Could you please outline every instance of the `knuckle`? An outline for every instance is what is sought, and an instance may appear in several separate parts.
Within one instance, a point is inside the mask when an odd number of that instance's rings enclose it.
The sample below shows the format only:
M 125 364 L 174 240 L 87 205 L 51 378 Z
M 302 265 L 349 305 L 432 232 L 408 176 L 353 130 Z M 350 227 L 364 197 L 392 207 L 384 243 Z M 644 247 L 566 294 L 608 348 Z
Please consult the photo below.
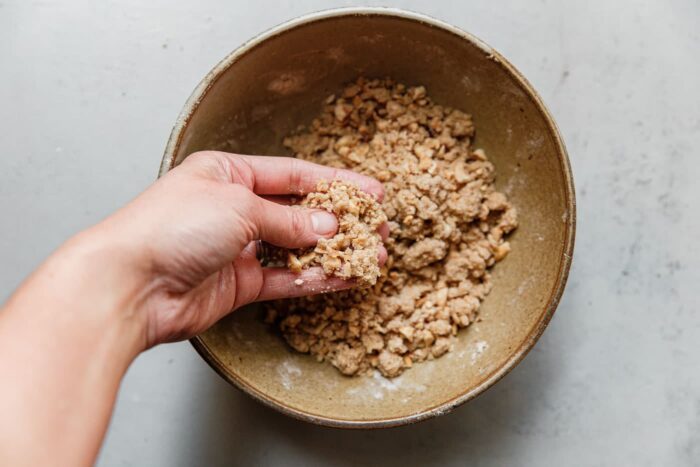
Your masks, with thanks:
M 211 151 L 197 151 L 191 154 L 184 160 L 190 164 L 201 164 L 210 162 L 214 158 L 215 152 Z
M 191 171 L 207 178 L 217 178 L 224 168 L 221 158 L 215 151 L 199 151 L 191 154 L 185 158 L 181 165 Z
M 239 155 L 226 153 L 215 151 L 206 150 L 192 153 L 183 162 L 208 177 L 224 182 L 243 185 L 248 188 L 252 189 L 254 185 L 254 178 L 251 167 L 243 157 Z
M 307 232 L 307 215 L 300 210 L 292 208 L 289 208 L 290 216 L 290 233 L 294 239 L 297 239 L 305 236 Z
M 291 187 L 290 188 L 294 191 L 301 191 L 303 186 L 304 178 L 304 170 L 303 165 L 298 159 L 292 158 L 290 162 L 290 173 L 289 178 Z
M 234 183 L 242 184 L 249 189 L 254 189 L 255 183 L 255 177 L 251 165 L 244 157 L 237 155 L 230 155 L 227 159 L 229 167 L 229 172 L 231 180 Z
M 230 200 L 240 222 L 240 227 L 243 231 L 246 239 L 251 240 L 258 238 L 259 234 L 259 218 L 260 208 L 258 198 L 249 190 L 244 186 L 237 184 L 233 184 L 228 186 Z

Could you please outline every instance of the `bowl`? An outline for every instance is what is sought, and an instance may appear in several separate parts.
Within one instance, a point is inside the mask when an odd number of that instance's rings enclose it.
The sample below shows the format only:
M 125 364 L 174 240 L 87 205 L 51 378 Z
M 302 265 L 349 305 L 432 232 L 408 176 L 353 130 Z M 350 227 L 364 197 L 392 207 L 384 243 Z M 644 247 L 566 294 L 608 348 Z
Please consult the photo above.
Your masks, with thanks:
M 392 381 L 379 376 L 345 377 L 330 365 L 316 362 L 313 357 L 292 351 L 275 331 L 263 323 L 257 306 L 240 309 L 191 341 L 198 352 L 222 377 L 257 400 L 288 415 L 319 424 L 349 428 L 390 427 L 414 422 L 448 412 L 485 391 L 510 371 L 535 344 L 552 317 L 564 289 L 572 257 L 575 227 L 575 204 L 573 182 L 565 148 L 554 121 L 533 88 L 511 64 L 485 43 L 460 29 L 420 14 L 386 8 L 354 8 L 327 11 L 304 16 L 269 30 L 235 50 L 209 72 L 190 97 L 176 123 L 166 149 L 160 172 L 161 176 L 195 151 L 209 149 L 250 154 L 288 156 L 281 139 L 302 124 L 308 124 L 320 111 L 325 98 L 359 76 L 389 77 L 409 85 L 425 85 L 433 101 L 472 113 L 477 131 L 475 146 L 483 148 L 496 167 L 496 188 L 505 192 L 519 211 L 520 226 L 510 238 L 512 253 L 492 269 L 494 289 L 481 306 L 481 320 L 460 332 L 454 350 L 441 358 L 416 365 Z

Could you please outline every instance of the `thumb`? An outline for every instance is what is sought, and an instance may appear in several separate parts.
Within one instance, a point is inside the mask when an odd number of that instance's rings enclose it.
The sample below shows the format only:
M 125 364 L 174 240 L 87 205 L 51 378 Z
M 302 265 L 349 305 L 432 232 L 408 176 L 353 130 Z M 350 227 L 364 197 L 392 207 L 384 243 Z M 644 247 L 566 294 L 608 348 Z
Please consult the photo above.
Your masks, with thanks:
M 327 238 L 332 236 L 337 232 L 338 224 L 336 217 L 331 213 L 324 210 L 303 208 L 298 206 L 286 206 L 258 197 L 258 202 L 251 216 L 257 228 L 260 239 L 277 246 L 285 248 L 299 248 L 315 245 L 320 238 Z

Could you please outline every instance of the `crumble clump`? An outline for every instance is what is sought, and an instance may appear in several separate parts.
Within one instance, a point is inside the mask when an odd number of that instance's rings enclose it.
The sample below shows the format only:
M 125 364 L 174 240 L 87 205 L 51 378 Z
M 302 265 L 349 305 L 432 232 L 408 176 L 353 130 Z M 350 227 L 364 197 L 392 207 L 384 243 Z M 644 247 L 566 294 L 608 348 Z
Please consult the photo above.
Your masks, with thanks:
M 338 231 L 332 238 L 319 240 L 314 248 L 292 251 L 288 252 L 287 264 L 290 270 L 298 273 L 311 266 L 321 266 L 326 275 L 347 279 L 356 278 L 361 285 L 375 285 L 380 274 L 378 259 L 378 249 L 382 239 L 376 229 L 388 220 L 379 202 L 371 195 L 362 191 L 355 185 L 345 181 L 335 180 L 331 182 L 320 180 L 315 191 L 306 195 L 299 205 L 309 208 L 320 208 L 332 213 L 338 218 Z

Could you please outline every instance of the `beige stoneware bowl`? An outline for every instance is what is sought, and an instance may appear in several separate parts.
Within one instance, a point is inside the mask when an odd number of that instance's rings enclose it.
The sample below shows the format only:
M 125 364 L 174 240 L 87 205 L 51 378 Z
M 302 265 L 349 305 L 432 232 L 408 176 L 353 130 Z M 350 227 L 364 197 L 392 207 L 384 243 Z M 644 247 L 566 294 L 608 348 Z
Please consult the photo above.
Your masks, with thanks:
M 258 306 L 239 310 L 191 341 L 199 353 L 223 378 L 263 403 L 292 416 L 315 423 L 348 428 L 385 427 L 411 423 L 447 412 L 485 391 L 511 370 L 533 346 L 552 317 L 563 291 L 571 261 L 575 228 L 575 204 L 572 177 L 564 146 L 554 122 L 532 87 L 503 57 L 480 40 L 460 30 L 426 16 L 393 9 L 365 8 L 327 11 L 296 19 L 262 34 L 232 52 L 207 75 L 188 100 L 168 142 L 160 172 L 161 176 L 193 152 L 207 148 L 241 153 L 289 156 L 280 141 L 300 124 L 308 124 L 319 112 L 324 99 L 358 76 L 390 77 L 409 85 L 425 84 L 433 101 L 472 113 L 477 129 L 476 146 L 484 149 L 497 170 L 497 188 L 506 193 L 519 210 L 520 226 L 511 238 L 512 253 L 493 269 L 494 289 L 481 306 L 481 320 L 461 332 L 453 351 L 439 359 L 414 366 L 397 379 L 387 380 L 378 376 L 347 378 L 327 364 L 318 364 L 311 356 L 294 353 L 274 331 L 262 323 Z

